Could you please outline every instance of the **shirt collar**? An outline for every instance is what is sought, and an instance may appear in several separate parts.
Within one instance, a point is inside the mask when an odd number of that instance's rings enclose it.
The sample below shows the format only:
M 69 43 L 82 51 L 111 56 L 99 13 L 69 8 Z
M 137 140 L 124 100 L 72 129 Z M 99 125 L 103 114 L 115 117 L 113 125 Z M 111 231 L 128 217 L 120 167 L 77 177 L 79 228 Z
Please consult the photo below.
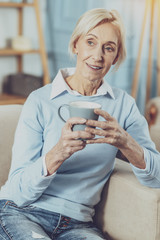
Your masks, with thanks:
M 51 92 L 50 99 L 52 99 L 56 97 L 65 91 L 66 91 L 70 94 L 75 95 L 82 95 L 76 91 L 72 90 L 67 84 L 64 79 L 69 76 L 75 73 L 75 68 L 66 68 L 64 69 L 60 69 L 53 82 L 52 83 L 52 88 Z M 106 95 L 108 93 L 114 100 L 115 98 L 111 87 L 104 79 L 102 85 L 98 88 L 97 92 L 94 96 Z

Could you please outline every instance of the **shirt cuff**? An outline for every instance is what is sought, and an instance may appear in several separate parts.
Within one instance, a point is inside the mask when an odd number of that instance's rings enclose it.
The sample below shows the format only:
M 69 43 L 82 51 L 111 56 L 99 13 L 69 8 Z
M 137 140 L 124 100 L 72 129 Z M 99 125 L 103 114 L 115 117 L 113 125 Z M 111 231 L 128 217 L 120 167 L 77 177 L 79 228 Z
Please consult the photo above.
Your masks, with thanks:
M 135 174 L 137 175 L 142 174 L 143 174 L 147 175 L 145 174 L 149 175 L 151 170 L 150 169 L 150 161 L 149 161 L 146 149 L 142 147 L 144 152 L 144 158 L 146 165 L 145 169 L 141 169 L 137 167 L 130 163 Z
M 44 177 L 50 177 L 55 175 L 56 173 L 56 172 L 49 176 L 47 176 L 48 174 L 48 173 L 45 160 L 46 155 L 45 155 L 42 160 L 42 165 L 43 163 L 42 169 L 43 167 L 42 172 L 42 176 Z

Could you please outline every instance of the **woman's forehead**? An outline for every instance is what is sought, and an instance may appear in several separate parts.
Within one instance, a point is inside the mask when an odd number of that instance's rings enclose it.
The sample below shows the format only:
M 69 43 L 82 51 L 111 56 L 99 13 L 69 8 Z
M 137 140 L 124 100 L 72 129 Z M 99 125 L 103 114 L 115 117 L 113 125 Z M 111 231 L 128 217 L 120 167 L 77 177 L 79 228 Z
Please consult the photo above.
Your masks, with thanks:
M 118 43 L 119 36 L 117 27 L 110 23 L 104 23 L 99 25 L 98 25 L 89 31 L 85 36 L 88 36 L 96 38 L 97 40 L 100 39 L 105 41 L 106 38 L 106 41 L 112 41 L 116 43 Z

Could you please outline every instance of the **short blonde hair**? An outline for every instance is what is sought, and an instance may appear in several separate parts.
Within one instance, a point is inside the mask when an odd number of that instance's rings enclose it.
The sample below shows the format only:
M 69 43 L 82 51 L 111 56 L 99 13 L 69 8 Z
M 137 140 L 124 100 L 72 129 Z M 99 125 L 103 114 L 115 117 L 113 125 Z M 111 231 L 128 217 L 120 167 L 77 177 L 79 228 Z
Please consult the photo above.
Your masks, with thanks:
M 96 8 L 90 10 L 86 12 L 80 17 L 72 34 L 69 44 L 69 52 L 72 57 L 74 54 L 74 50 L 75 44 L 81 36 L 84 36 L 90 31 L 100 24 L 108 22 L 112 24 L 117 27 L 118 33 L 118 40 L 119 38 L 118 47 L 118 51 L 117 55 L 118 59 L 116 63 L 115 67 L 117 70 L 121 63 L 125 60 L 126 56 L 125 36 L 125 31 L 123 23 L 121 18 L 119 14 L 116 10 L 113 10 L 109 11 L 103 8 Z

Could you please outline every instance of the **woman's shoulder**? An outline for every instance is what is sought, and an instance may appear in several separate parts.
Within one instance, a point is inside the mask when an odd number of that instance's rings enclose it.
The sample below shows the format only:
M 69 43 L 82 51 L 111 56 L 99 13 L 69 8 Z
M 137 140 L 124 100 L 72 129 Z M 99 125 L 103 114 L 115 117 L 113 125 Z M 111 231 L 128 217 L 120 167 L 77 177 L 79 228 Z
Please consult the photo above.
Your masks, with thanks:
M 51 84 L 48 84 L 38 89 L 31 92 L 27 98 L 27 99 L 24 105 L 24 108 L 32 108 L 36 109 L 36 108 L 41 106 L 41 107 L 45 104 L 43 103 L 48 103 L 50 99 L 51 88 Z
M 114 93 L 115 100 L 128 102 L 133 104 L 135 101 L 135 99 L 125 90 L 120 88 L 114 87 L 112 87 L 113 95 Z
M 50 83 L 46 85 L 44 85 L 44 86 L 37 89 L 33 91 L 30 95 L 33 96 L 40 97 L 45 96 L 49 97 L 50 96 L 51 88 L 51 83 Z
M 48 84 L 31 92 L 29 96 L 28 97 L 29 100 L 33 100 L 40 101 L 43 99 L 47 99 L 46 100 L 50 98 L 51 88 L 51 84 L 52 83 Z

